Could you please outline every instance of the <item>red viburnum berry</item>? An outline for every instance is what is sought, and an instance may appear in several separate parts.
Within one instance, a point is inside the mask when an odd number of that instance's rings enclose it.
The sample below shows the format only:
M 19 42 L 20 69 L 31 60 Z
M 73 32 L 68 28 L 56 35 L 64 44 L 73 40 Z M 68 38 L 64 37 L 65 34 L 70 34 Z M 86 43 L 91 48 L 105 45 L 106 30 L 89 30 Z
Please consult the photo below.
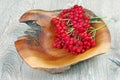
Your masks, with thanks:
M 71 8 L 62 10 L 59 15 L 55 18 L 54 17 L 51 21 L 55 26 L 55 31 L 54 29 L 56 36 L 54 40 L 53 47 L 56 48 L 60 48 L 58 49 L 64 48 L 67 52 L 71 52 L 74 55 L 78 55 L 79 53 L 83 53 L 87 50 L 96 45 L 95 41 L 92 37 L 92 33 L 88 32 L 87 32 L 91 26 L 89 23 L 90 21 L 90 17 L 85 15 L 85 11 L 83 7 L 81 6 L 75 5 Z

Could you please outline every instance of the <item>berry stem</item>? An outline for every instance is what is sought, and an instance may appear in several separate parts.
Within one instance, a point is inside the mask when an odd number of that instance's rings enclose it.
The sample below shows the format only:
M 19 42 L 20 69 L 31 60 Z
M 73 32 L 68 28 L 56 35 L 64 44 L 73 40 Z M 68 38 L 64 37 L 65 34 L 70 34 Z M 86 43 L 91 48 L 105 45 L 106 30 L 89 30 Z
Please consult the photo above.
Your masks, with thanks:
M 90 37 L 94 38 L 96 34 L 96 31 L 94 31 L 92 36 Z
M 63 19 L 58 17 L 55 19 L 62 20 L 71 20 L 69 19 Z
M 74 24 L 71 23 L 69 24 L 68 25 L 68 26 L 72 26 Z
M 66 24 L 68 25 L 70 21 L 70 20 L 69 18 Z
M 101 17 L 97 16 L 94 16 L 96 17 L 92 16 L 90 19 L 90 22 L 88 23 L 101 23 L 101 19 L 106 18 L 105 16 L 99 16 Z
M 93 31 L 93 32 L 103 28 L 107 26 L 106 25 L 102 25 L 102 26 L 97 28 L 91 31 Z
M 99 16 L 93 17 L 92 15 L 91 19 L 97 19 L 95 18 L 99 19 L 97 18 L 101 19 L 102 17 L 102 19 L 107 17 L 105 16 Z
M 86 31 L 90 33 L 92 34 L 91 38 L 94 38 L 96 34 L 97 30 L 101 29 L 105 27 L 105 25 L 101 25 L 103 26 L 96 28 L 92 27 L 91 26 L 89 30 Z
M 101 23 L 101 21 L 89 21 L 89 23 Z
M 73 28 L 69 28 L 68 31 L 68 33 L 72 33 L 75 29 Z

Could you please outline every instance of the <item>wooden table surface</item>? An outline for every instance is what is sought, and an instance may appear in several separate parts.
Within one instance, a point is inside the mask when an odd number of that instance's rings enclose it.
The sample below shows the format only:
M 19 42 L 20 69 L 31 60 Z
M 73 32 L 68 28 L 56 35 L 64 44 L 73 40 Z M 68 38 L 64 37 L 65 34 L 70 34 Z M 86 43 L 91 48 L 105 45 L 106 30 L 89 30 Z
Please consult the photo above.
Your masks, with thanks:
M 116 60 L 120 60 L 120 8 L 120 0 L 0 0 L 0 79 L 3 80 L 120 80 L 120 64 L 115 63 Z M 72 68 L 70 70 L 60 74 L 52 74 L 34 69 L 30 68 L 26 63 L 24 63 L 18 54 L 14 46 L 14 42 L 17 38 L 18 37 L 24 34 L 23 32 L 29 27 L 25 24 L 19 23 L 19 21 L 18 21 L 21 15 L 28 10 L 33 9 L 53 10 L 57 9 L 61 9 L 69 7 L 75 4 L 78 4 L 83 6 L 93 11 L 99 16 L 104 16 L 108 17 L 103 20 L 107 23 L 108 22 L 109 22 L 108 27 L 110 31 L 111 35 L 111 46 L 110 50 L 106 54 L 100 55 L 85 61 L 81 62 L 76 65 L 72 66 Z M 113 62 L 111 60 L 112 58 Z

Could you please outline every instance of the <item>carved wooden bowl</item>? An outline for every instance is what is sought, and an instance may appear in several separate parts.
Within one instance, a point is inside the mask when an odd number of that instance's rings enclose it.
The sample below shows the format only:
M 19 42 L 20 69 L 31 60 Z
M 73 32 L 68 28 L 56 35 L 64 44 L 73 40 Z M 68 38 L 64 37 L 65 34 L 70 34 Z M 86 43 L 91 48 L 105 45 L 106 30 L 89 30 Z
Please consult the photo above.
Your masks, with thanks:
M 76 56 L 72 55 L 71 53 L 67 53 L 64 49 L 60 49 L 54 48 L 52 47 L 53 41 L 54 35 L 55 37 L 54 29 L 54 25 L 51 24 L 51 19 L 59 14 L 60 10 L 52 11 L 34 10 L 30 10 L 22 15 L 20 19 L 20 22 L 22 22 L 26 23 L 32 27 L 30 28 L 35 28 L 36 34 L 36 36 L 32 37 L 28 35 L 23 36 L 19 38 L 18 39 L 15 43 L 15 46 L 18 52 L 21 57 L 27 64 L 33 68 L 42 69 L 52 72 L 52 73 L 57 72 L 61 72 L 69 68 L 70 67 L 66 67 L 77 63 L 84 60 L 88 59 L 97 55 L 105 53 L 109 50 L 111 41 L 110 40 L 110 34 L 108 29 L 107 26 L 97 31 L 95 39 L 96 39 L 96 43 L 97 45 L 95 47 L 88 50 L 82 54 L 80 54 Z M 105 25 L 105 24 L 101 19 L 101 23 L 97 23 L 91 24 L 92 26 L 96 28 L 102 26 L 100 25 Z M 93 15 L 95 16 L 91 11 L 87 10 L 86 10 L 89 15 L 93 16 Z

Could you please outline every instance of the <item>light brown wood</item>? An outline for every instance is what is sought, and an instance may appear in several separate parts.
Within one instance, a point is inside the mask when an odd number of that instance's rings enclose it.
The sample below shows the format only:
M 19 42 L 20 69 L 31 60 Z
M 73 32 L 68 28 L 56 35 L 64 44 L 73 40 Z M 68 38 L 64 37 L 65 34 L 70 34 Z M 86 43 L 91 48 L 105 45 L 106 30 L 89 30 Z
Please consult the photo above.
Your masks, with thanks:
M 54 25 L 51 24 L 51 18 L 57 16 L 59 13 L 59 11 L 50 11 L 36 10 L 32 10 L 27 12 L 20 18 L 20 22 L 25 22 L 33 20 L 35 20 L 38 25 L 43 26 L 42 31 L 39 36 L 39 40 L 40 46 L 29 45 L 26 41 L 31 39 L 31 37 L 25 37 L 18 39 L 15 43 L 16 48 L 19 54 L 27 64 L 33 68 L 57 68 L 71 65 L 79 62 L 90 58 L 100 54 L 106 53 L 109 50 L 110 46 L 110 34 L 108 29 L 107 26 L 105 28 L 98 30 L 95 39 L 96 39 L 96 43 L 97 45 L 95 47 L 88 50 L 85 53 L 75 56 L 70 53 L 65 53 L 67 52 L 63 49 L 60 49 L 52 48 L 53 40 L 55 35 L 54 30 Z M 106 25 L 105 24 L 101 19 L 101 23 L 91 24 L 94 28 L 101 27 L 102 25 Z M 87 10 L 90 14 L 94 14 Z

